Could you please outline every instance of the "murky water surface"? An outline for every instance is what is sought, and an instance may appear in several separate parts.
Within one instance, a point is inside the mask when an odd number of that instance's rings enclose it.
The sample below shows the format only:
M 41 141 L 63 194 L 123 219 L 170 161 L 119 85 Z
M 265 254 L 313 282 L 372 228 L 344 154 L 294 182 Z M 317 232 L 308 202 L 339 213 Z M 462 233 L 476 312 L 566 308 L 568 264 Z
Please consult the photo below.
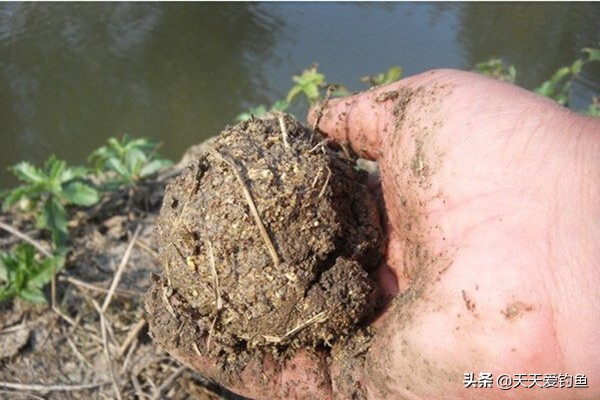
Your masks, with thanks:
M 5 168 L 23 159 L 40 162 L 52 153 L 73 163 L 82 163 L 89 152 L 104 143 L 108 137 L 125 133 L 156 138 L 164 143 L 161 153 L 176 160 L 188 146 L 215 134 L 247 107 L 283 98 L 291 86 L 291 77 L 317 61 L 330 82 L 345 83 L 352 91 L 366 88 L 358 79 L 364 75 L 382 71 L 396 64 L 403 67 L 407 75 L 437 67 L 471 68 L 477 62 L 499 55 L 518 67 L 518 83 L 531 88 L 579 56 L 581 47 L 597 46 L 600 39 L 600 6 L 596 3 L 496 3 L 492 4 L 466 3 L 381 3 L 377 4 L 299 3 L 0 3 L 0 188 L 15 183 Z M 584 108 L 591 97 L 600 92 L 600 67 L 586 68 L 573 90 L 573 105 Z

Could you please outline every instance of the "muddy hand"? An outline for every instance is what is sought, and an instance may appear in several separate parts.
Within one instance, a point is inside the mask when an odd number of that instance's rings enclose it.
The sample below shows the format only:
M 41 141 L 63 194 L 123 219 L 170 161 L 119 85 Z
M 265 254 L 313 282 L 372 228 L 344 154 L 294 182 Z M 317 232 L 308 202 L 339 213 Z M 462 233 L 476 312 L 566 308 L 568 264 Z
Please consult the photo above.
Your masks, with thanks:
M 376 324 L 376 338 L 361 372 L 355 372 L 370 399 L 461 399 L 465 398 L 590 399 L 600 397 L 600 348 L 597 344 L 600 272 L 600 120 L 585 118 L 520 88 L 475 74 L 449 70 L 427 72 L 381 88 L 330 102 L 324 107 L 318 127 L 334 139 L 348 143 L 359 154 L 378 161 L 388 223 L 387 265 L 381 267 L 380 282 L 390 295 L 398 295 Z M 585 374 L 589 388 L 524 388 L 553 382 L 552 374 Z M 505 373 L 513 377 L 513 388 L 499 389 L 496 379 Z M 477 381 L 480 373 L 492 374 L 492 388 L 484 382 L 469 382 L 470 372 Z M 313 110 L 308 120 L 315 122 L 318 110 Z M 528 374 L 519 386 L 517 374 Z

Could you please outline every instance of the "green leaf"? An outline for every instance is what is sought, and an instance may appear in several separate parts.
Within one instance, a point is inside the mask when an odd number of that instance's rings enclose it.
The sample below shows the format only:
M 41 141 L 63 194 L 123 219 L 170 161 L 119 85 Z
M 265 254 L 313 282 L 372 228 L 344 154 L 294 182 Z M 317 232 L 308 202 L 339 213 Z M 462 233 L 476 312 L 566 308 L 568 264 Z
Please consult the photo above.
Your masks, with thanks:
M 66 252 L 65 248 L 59 247 L 54 257 L 47 257 L 41 262 L 36 259 L 36 249 L 31 245 L 26 243 L 18 245 L 14 251 L 10 253 L 0 253 L 0 264 L 4 266 L 6 272 L 3 277 L 6 284 L 0 287 L 0 301 L 17 296 L 27 301 L 38 303 L 45 303 L 45 298 L 42 289 L 50 282 L 55 273 L 63 267 Z
M 289 92 L 286 99 L 286 100 L 289 104 L 298 94 L 302 93 L 303 89 L 302 87 L 298 86 L 294 86 Z
M 59 257 L 46 258 L 40 266 L 38 270 L 31 274 L 28 281 L 29 287 L 36 288 L 42 288 L 51 281 L 53 276 L 63 267 L 64 261 L 63 257 L 57 256 Z
M 32 183 L 41 183 L 47 180 L 47 176 L 39 169 L 31 164 L 27 162 L 21 162 L 10 168 L 17 177 L 21 180 L 25 182 Z
M 84 179 L 88 177 L 90 173 L 89 169 L 85 167 L 81 166 L 74 167 L 70 167 L 63 171 L 60 178 L 60 183 L 66 183 L 71 181 L 74 179 Z
M 72 181 L 64 186 L 62 194 L 65 199 L 70 203 L 82 206 L 90 206 L 97 203 L 100 199 L 99 193 L 92 187 L 82 182 L 78 181 Z
M 115 158 L 110 158 L 107 162 L 111 169 L 114 171 L 119 175 L 124 178 L 131 180 L 131 175 L 125 165 L 119 160 Z
M 326 85 L 325 76 L 317 71 L 317 66 L 315 65 L 311 68 L 303 71 L 303 73 L 299 76 L 295 76 L 291 79 L 296 83 L 292 88 L 288 94 L 286 100 L 287 102 L 291 102 L 299 93 L 304 93 L 310 105 L 313 104 L 320 99 L 320 89 Z
M 29 302 L 37 304 L 43 304 L 47 303 L 45 296 L 42 290 L 38 288 L 26 288 L 21 291 L 18 294 L 19 297 Z
M 586 53 L 587 53 L 588 57 L 588 60 L 586 61 L 600 61 L 600 49 L 594 48 L 585 48 L 581 50 Z
M 140 177 L 146 177 L 160 171 L 161 170 L 172 165 L 171 161 L 164 159 L 155 159 L 143 167 L 140 172 Z
M 561 67 L 563 68 L 558 69 L 552 77 L 551 80 L 552 82 L 557 83 L 565 77 L 569 75 L 571 73 L 571 69 L 568 67 Z
M 540 86 L 533 90 L 537 93 L 543 96 L 550 97 L 554 92 L 555 88 L 555 84 L 554 84 L 550 81 L 544 81 Z
M 19 186 L 7 194 L 3 202 L 2 209 L 5 211 L 13 204 L 19 201 L 23 198 L 27 196 L 31 193 L 31 186 Z
M 584 61 L 580 59 L 578 59 L 572 64 L 571 69 L 571 73 L 575 75 L 578 75 L 580 72 L 584 64 Z
M 51 155 L 49 159 L 48 159 L 46 163 L 45 168 L 48 172 L 48 178 L 52 181 L 60 182 L 61 177 L 63 173 L 66 168 L 66 162 L 57 158 L 55 155 Z
M 289 107 L 289 102 L 286 102 L 288 101 L 282 99 L 277 101 L 271 106 L 271 110 L 282 111 L 284 111 L 288 109 Z
M 8 287 L 0 287 L 0 302 L 4 301 L 11 298 L 15 297 L 16 293 L 15 289 L 11 286 L 6 286 Z
M 118 158 L 122 158 L 124 155 L 126 150 L 124 145 L 121 144 L 117 138 L 112 137 L 108 139 L 108 145 L 109 147 L 114 153 Z M 128 136 L 126 133 L 123 137 L 123 142 L 129 141 L 128 140 Z
M 585 113 L 585 115 L 587 115 L 591 117 L 600 117 L 600 97 L 594 97 L 591 103 Z
M 266 106 L 261 104 L 262 105 L 256 106 L 258 107 L 250 108 L 248 111 L 238 114 L 235 119 L 238 122 L 243 122 L 249 120 L 254 116 L 258 117 L 264 115 L 267 111 Z
M 394 82 L 400 79 L 402 75 L 403 71 L 401 67 L 397 66 L 391 66 L 386 72 L 377 74 L 364 78 L 363 81 L 366 80 L 374 86 L 380 86 L 389 84 Z
M 487 75 L 506 82 L 514 83 L 516 79 L 516 68 L 511 64 L 507 64 L 500 58 L 492 58 L 492 59 L 476 64 L 474 70 L 482 74 Z
M 38 218 L 38 225 L 43 228 L 49 229 L 51 231 L 54 242 L 57 245 L 62 245 L 66 240 L 68 234 L 67 227 L 67 216 L 64 208 L 56 198 L 51 197 L 45 201 L 41 212 Z

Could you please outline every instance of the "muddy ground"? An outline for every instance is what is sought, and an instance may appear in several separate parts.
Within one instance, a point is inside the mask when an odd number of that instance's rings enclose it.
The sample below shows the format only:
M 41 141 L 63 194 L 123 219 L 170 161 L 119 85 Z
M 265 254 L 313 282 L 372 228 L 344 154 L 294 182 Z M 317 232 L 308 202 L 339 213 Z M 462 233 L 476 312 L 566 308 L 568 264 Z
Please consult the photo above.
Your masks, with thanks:
M 133 190 L 107 194 L 101 203 L 89 209 L 69 209 L 71 220 L 69 226 L 72 250 L 67 259 L 66 268 L 57 276 L 55 296 L 49 288 L 46 292 L 49 303 L 55 298 L 56 306 L 35 306 L 16 300 L 0 304 L 0 399 L 240 399 L 179 364 L 153 342 L 148 335 L 148 326 L 143 307 L 143 296 L 150 283 L 151 273 L 158 273 L 160 269 L 153 237 L 153 231 L 166 182 L 179 172 L 185 163 L 181 163 L 161 176 L 142 183 Z M 49 247 L 50 240 L 36 229 L 33 220 L 4 212 L 0 217 L 1 222 L 26 234 L 43 246 Z M 21 239 L 0 228 L 0 250 L 6 251 Z M 117 279 L 116 289 L 107 302 L 107 295 L 121 263 L 123 272 Z M 195 147 L 183 159 L 194 159 Z

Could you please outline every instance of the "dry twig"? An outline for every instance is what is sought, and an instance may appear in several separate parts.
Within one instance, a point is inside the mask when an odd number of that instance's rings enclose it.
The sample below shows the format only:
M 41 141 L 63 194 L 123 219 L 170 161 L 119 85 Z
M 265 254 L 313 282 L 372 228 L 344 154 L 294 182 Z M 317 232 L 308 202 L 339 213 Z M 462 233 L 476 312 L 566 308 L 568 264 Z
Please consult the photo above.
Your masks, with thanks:
M 119 357 L 123 356 L 127 350 L 127 349 L 131 344 L 137 337 L 143 328 L 146 326 L 147 322 L 145 318 L 138 321 L 132 328 L 130 328 L 127 336 L 125 340 L 118 350 Z
M 53 257 L 52 253 L 37 241 L 31 238 L 31 237 L 11 226 L 0 221 L 0 228 L 21 239 L 29 243 L 35 247 L 39 251 L 44 255 L 48 257 Z
M 101 313 L 105 312 L 110 304 L 116 288 L 120 280 L 123 271 L 130 257 L 133 246 L 136 241 L 139 234 L 141 230 L 142 226 L 140 223 L 137 227 L 131 240 L 118 267 L 108 292 L 101 309 Z
M 322 188 L 318 196 L 318 198 L 321 198 L 324 194 L 328 184 L 332 174 L 331 168 L 327 167 L 328 173 L 326 179 Z
M 100 317 L 101 329 L 104 352 L 111 379 L 114 389 L 117 400 L 122 400 L 122 396 L 121 393 L 112 364 L 112 360 L 110 354 L 108 340 L 106 319 L 102 310 L 98 304 L 94 299 L 90 299 L 93 305 L 96 309 Z
M 0 387 L 3 387 L 16 390 L 26 390 L 45 393 L 43 392 L 66 391 L 78 391 L 83 390 L 92 389 L 109 384 L 109 382 L 103 382 L 84 384 L 78 385 L 56 384 L 52 385 L 32 384 L 26 384 L 11 382 L 0 381 Z
M 65 281 L 77 287 L 100 293 L 108 293 L 110 289 L 107 289 L 85 282 L 71 276 L 62 274 L 59 278 L 60 281 Z M 129 298 L 138 298 L 144 295 L 143 293 L 129 290 L 125 289 L 115 289 L 114 295 Z
M 181 366 L 170 375 L 156 390 L 153 396 L 152 395 L 152 400 L 157 400 L 161 398 L 163 392 L 171 386 L 176 379 L 184 373 L 187 369 L 187 367 L 183 366 Z

